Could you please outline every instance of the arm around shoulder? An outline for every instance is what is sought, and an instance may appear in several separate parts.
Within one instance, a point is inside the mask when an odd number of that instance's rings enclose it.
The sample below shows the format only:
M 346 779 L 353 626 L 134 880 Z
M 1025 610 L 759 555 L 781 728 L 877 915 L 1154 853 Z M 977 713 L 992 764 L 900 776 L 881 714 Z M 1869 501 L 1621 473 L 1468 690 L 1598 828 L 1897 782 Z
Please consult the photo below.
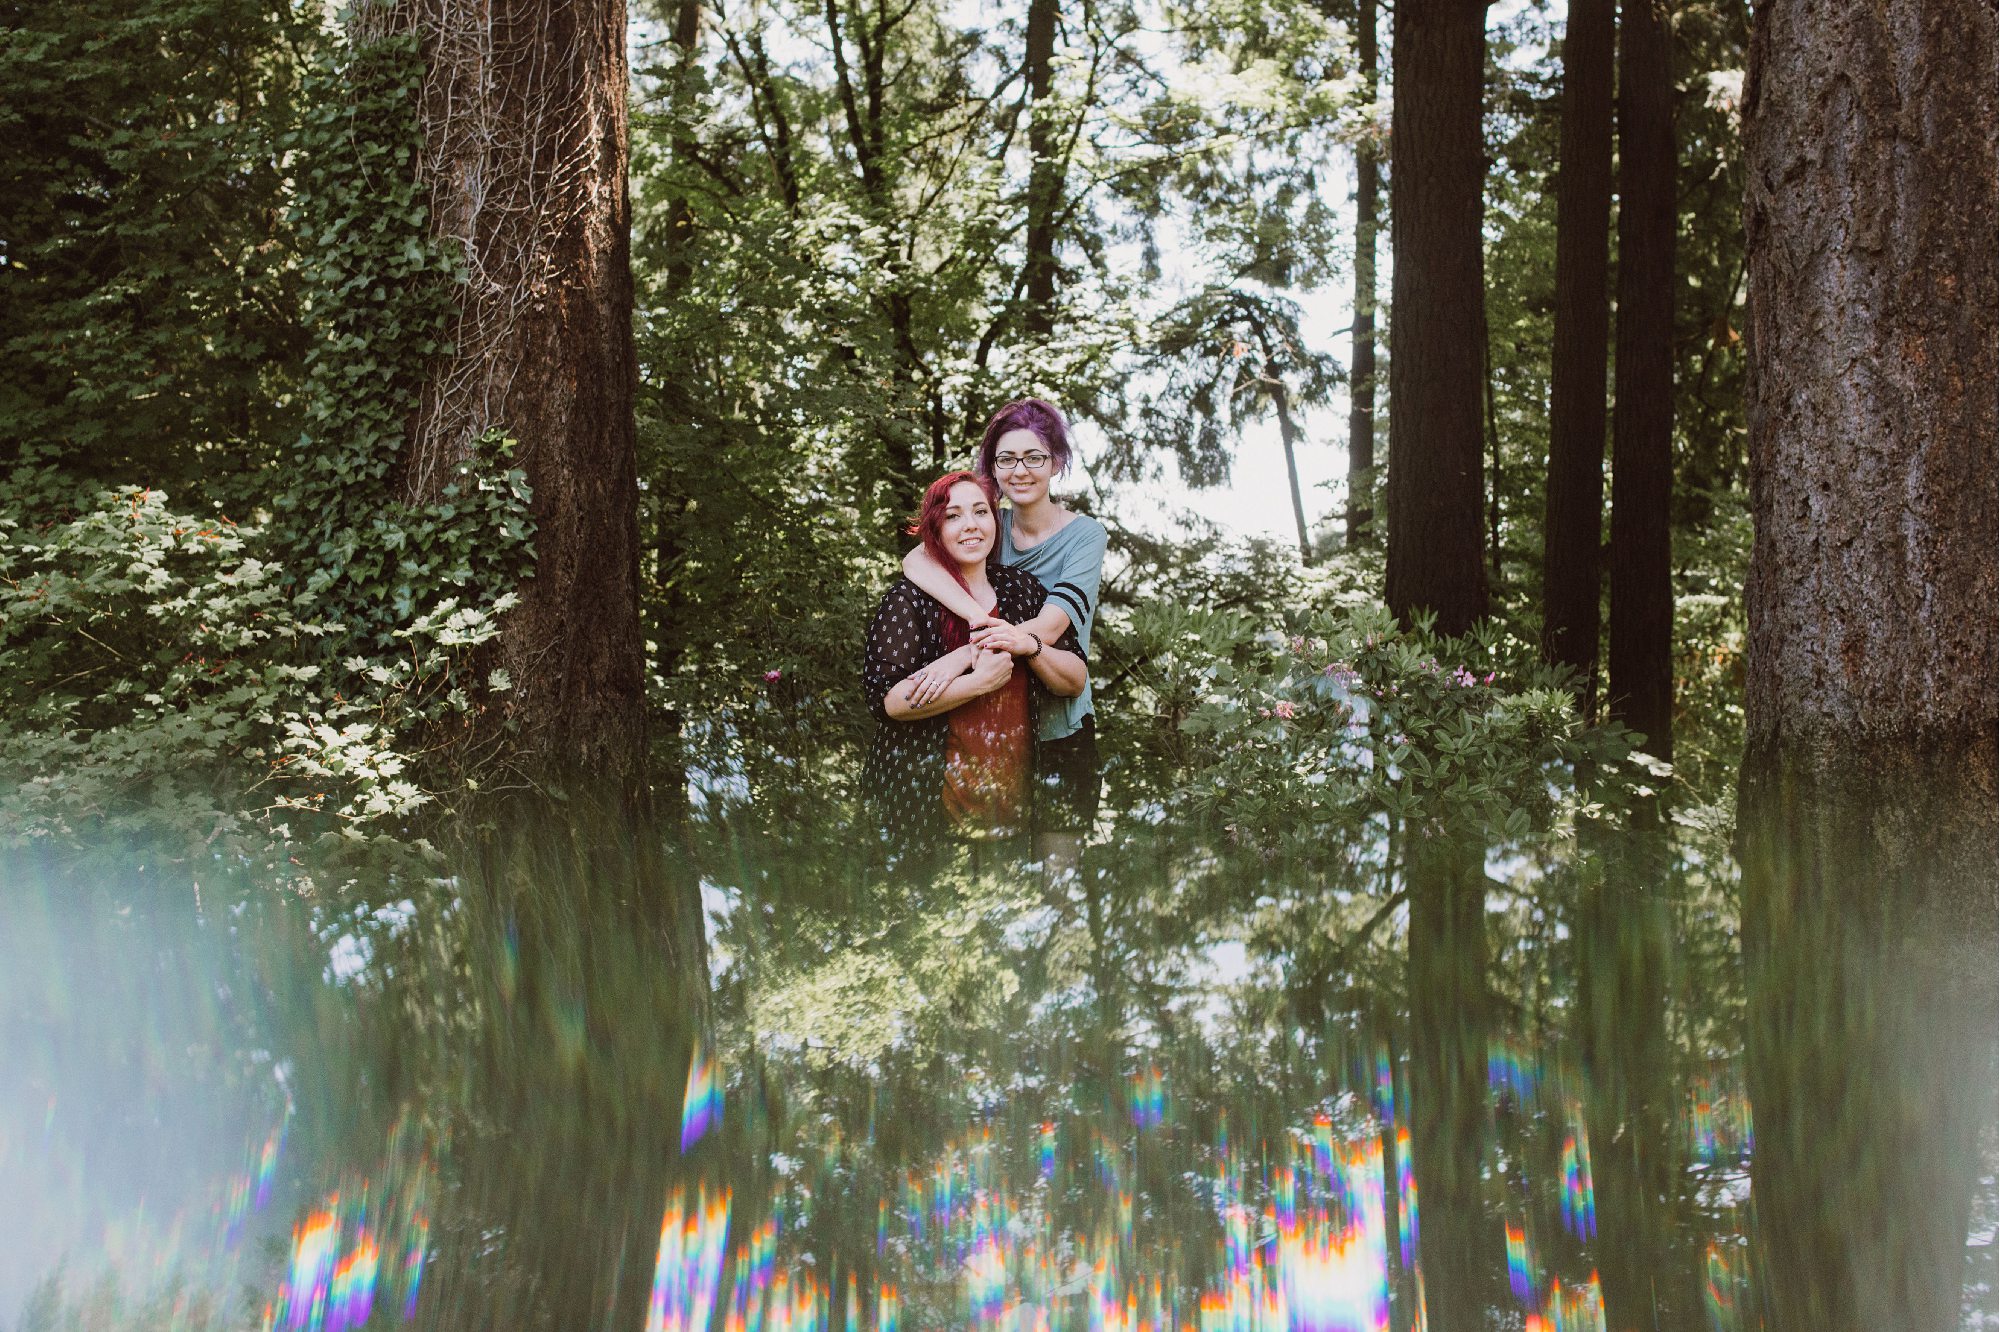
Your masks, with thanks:
M 919 589 L 939 602 L 944 608 L 969 621 L 984 615 L 984 611 L 974 600 L 970 593 L 919 544 L 906 554 L 903 561 L 903 575 Z

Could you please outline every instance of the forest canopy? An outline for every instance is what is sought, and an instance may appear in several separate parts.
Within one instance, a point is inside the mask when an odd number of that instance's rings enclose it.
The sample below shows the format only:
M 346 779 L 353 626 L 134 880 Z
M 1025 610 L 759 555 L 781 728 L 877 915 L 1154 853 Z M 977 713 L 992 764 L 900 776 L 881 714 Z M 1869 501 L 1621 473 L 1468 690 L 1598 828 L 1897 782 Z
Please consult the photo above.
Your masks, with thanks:
M 1227 479 L 1243 432 L 1281 429 L 1287 455 L 1352 451 L 1356 395 L 1348 382 L 1358 345 L 1328 312 L 1354 308 L 1356 154 L 1388 165 L 1389 65 L 1361 67 L 1355 12 L 1330 3 L 1061 7 L 990 19 L 925 2 L 899 6 L 664 7 L 632 14 L 631 168 L 641 608 L 655 770 L 715 777 L 717 808 L 813 767 L 835 774 L 858 725 L 848 697 L 859 629 L 923 479 L 966 458 L 986 413 L 1009 397 L 1038 393 L 1068 410 L 1087 444 L 1077 501 L 1114 529 L 1103 678 L 1108 711 L 1151 712 L 1145 606 L 1188 578 L 1262 629 L 1380 578 L 1379 527 L 1345 513 L 1379 506 L 1268 477 L 1271 507 L 1297 510 L 1295 550 L 1225 539 L 1189 513 L 1164 528 L 1133 505 L 1163 470 L 1196 488 Z M 394 833 L 420 804 L 452 803 L 484 760 L 424 737 L 519 680 L 468 668 L 531 559 L 536 506 L 505 421 L 421 496 L 403 485 L 402 435 L 429 366 L 468 328 L 453 310 L 466 259 L 438 239 L 417 173 L 423 56 L 323 17 L 239 0 L 156 0 L 109 26 L 56 5 L 34 8 L 7 43 L 10 204 L 3 299 L 11 373 L 0 422 L 9 469 L 6 767 L 24 835 L 80 836 L 78 819 L 175 809 L 173 837 Z M 1690 4 L 1675 15 L 1678 259 L 1671 292 L 1676 755 L 1697 799 L 1718 800 L 1741 733 L 1733 692 L 1743 625 L 1733 596 L 1746 550 L 1737 107 L 1748 15 Z M 1494 11 L 1484 65 L 1483 558 L 1496 612 L 1530 641 L 1539 631 L 1552 332 L 1562 16 L 1525 5 Z M 1370 228 L 1385 286 L 1367 403 L 1395 360 L 1386 228 Z

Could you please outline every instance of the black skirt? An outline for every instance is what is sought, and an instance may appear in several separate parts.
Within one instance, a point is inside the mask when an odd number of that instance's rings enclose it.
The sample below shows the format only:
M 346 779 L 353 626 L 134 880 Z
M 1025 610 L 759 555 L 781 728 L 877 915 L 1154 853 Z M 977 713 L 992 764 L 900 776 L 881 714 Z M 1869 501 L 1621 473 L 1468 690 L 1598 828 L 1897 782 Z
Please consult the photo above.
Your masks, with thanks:
M 1100 797 L 1100 767 L 1093 715 L 1086 714 L 1079 729 L 1067 736 L 1036 744 L 1036 773 L 1035 826 L 1038 833 L 1087 833 L 1095 823 Z

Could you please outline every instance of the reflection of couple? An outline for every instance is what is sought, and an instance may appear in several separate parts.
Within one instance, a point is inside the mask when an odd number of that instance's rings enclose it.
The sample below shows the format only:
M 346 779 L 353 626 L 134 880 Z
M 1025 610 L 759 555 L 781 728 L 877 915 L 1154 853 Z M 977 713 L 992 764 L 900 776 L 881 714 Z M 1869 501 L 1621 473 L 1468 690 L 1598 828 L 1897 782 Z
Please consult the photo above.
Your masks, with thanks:
M 861 782 L 880 825 L 898 852 L 934 849 L 953 835 L 974 841 L 1034 832 L 1037 853 L 1056 868 L 1072 865 L 1097 808 L 1099 774 L 1086 658 L 1107 534 L 1095 519 L 1065 510 L 1050 498 L 1050 482 L 1069 465 L 1071 450 L 1064 418 L 1047 402 L 1025 398 L 999 409 L 984 431 L 975 471 L 950 473 L 930 485 L 911 531 L 922 538 L 869 624 L 862 681 L 879 725 Z

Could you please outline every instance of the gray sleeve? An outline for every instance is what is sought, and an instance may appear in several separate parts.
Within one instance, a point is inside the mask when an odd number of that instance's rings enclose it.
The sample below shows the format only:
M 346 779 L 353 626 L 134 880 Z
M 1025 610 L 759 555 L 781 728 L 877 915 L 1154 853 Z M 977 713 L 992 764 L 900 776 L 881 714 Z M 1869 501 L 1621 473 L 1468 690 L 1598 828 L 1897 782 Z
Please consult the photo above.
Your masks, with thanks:
M 1077 522 L 1088 523 L 1088 527 L 1070 544 L 1048 590 L 1050 603 L 1060 606 L 1069 618 L 1080 639 L 1088 639 L 1098 604 L 1103 562 L 1108 543 L 1108 535 L 1103 525 L 1089 518 L 1079 518 Z

